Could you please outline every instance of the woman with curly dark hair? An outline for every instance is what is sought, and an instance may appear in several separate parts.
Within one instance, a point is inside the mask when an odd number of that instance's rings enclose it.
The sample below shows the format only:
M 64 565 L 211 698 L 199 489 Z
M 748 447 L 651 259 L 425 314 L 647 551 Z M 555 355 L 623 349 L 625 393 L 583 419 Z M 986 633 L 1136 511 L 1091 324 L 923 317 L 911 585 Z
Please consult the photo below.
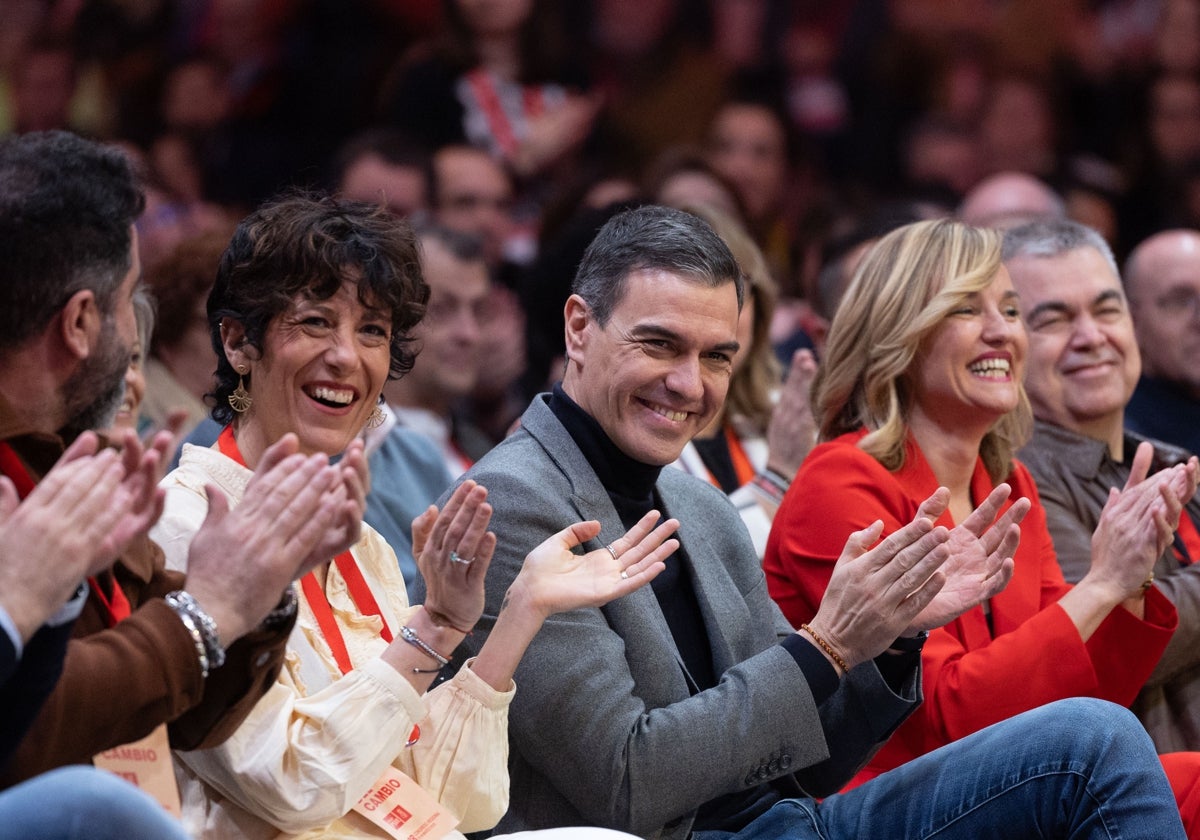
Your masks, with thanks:
M 429 691 L 436 674 L 481 615 L 484 578 L 497 540 L 487 529 L 491 513 L 486 490 L 468 481 L 457 489 L 440 512 L 432 506 L 413 522 L 414 552 L 428 592 L 424 605 L 411 608 L 394 552 L 368 525 L 348 550 L 301 579 L 298 619 L 281 674 L 241 727 L 220 748 L 176 754 L 186 828 L 193 837 L 385 837 L 391 815 L 411 812 L 438 837 L 492 828 L 508 807 L 507 709 L 513 693 L 512 672 L 546 617 L 561 610 L 601 603 L 635 589 L 655 576 L 677 543 L 666 539 L 675 523 L 653 529 L 657 515 L 644 519 L 611 549 L 576 555 L 570 549 L 597 534 L 598 523 L 577 523 L 531 551 L 488 643 L 448 681 Z M 376 412 L 384 381 L 410 370 L 416 352 L 409 335 L 422 316 L 428 295 L 412 230 L 379 207 L 297 195 L 266 205 L 242 222 L 223 257 L 207 309 L 218 361 L 215 418 L 226 426 L 214 448 L 184 446 L 179 468 L 166 477 L 166 510 L 155 531 L 171 566 L 183 564 L 188 545 L 211 509 L 235 508 L 252 473 L 277 457 L 274 442 L 294 435 L 300 454 L 338 455 L 358 478 L 347 482 L 347 504 L 361 508 L 368 481 L 361 434 Z

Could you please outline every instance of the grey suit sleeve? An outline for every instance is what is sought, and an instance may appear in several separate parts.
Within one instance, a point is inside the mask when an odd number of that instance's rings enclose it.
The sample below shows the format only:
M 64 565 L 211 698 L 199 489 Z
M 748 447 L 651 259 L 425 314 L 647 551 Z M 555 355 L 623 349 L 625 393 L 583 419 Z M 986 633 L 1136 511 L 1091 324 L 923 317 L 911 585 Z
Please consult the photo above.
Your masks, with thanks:
M 828 739 L 836 746 L 827 760 L 800 770 L 795 775 L 802 788 L 813 797 L 823 797 L 835 793 L 858 772 L 899 726 L 915 709 L 921 700 L 921 670 L 919 664 L 909 675 L 899 694 L 891 692 L 872 660 L 858 665 L 843 679 L 838 691 L 820 707 L 821 722 Z
M 820 705 L 819 712 L 822 730 L 829 747 L 829 757 L 819 763 L 796 770 L 794 775 L 801 788 L 814 797 L 824 797 L 836 792 L 858 772 L 891 735 L 912 713 L 923 699 L 920 660 L 917 656 L 915 666 L 895 692 L 890 688 L 873 660 L 862 663 L 841 680 L 838 690 Z M 773 612 L 776 636 L 781 640 L 795 632 L 775 603 L 769 600 L 756 608 Z
M 798 665 L 777 642 L 779 633 L 791 632 L 766 594 L 765 579 L 755 565 L 756 579 L 742 591 L 748 616 L 757 616 L 756 645 L 740 662 L 725 670 L 717 686 L 689 697 L 673 695 L 662 686 L 647 686 L 646 672 L 669 682 L 671 662 L 660 668 L 657 650 L 643 649 L 615 632 L 604 609 L 579 610 L 551 618 L 534 640 L 516 673 L 517 692 L 509 716 L 514 761 L 553 786 L 586 822 L 647 836 L 713 798 L 810 767 L 796 777 L 816 796 L 838 789 L 914 706 L 913 697 L 895 697 L 872 665 L 860 667 L 818 711 Z M 524 553 L 546 537 L 577 519 L 563 501 L 568 490 L 521 480 L 512 473 L 484 471 L 470 475 L 489 488 L 499 545 L 488 576 L 485 615 L 469 643 L 476 648 L 489 631 L 506 589 L 519 570 Z M 514 775 L 514 802 L 523 781 Z M 833 758 L 824 733 L 832 732 Z
M 646 835 L 716 797 L 825 759 L 827 754 L 809 691 L 789 654 L 775 646 L 725 673 L 717 687 L 659 708 L 651 708 L 634 693 L 634 684 L 625 663 L 621 642 L 596 612 L 567 615 L 543 628 L 516 677 L 518 689 L 509 717 L 513 743 L 523 759 L 552 782 L 589 823 Z

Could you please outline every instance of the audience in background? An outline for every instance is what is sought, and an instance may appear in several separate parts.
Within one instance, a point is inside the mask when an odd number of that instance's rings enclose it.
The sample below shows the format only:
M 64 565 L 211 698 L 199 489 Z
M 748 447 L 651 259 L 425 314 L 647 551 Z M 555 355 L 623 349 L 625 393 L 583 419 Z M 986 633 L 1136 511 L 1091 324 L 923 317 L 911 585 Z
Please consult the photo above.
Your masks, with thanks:
M 146 389 L 145 369 L 146 355 L 154 329 L 155 319 L 155 304 L 145 286 L 139 285 L 135 290 L 133 302 L 137 328 L 137 340 L 131 348 L 130 361 L 125 375 L 122 401 L 114 417 L 108 436 L 118 439 L 123 430 L 131 430 L 140 434 L 149 430 L 169 426 L 178 427 L 178 422 L 173 418 L 166 418 L 158 428 L 143 423 L 140 412 Z
M 642 202 L 718 206 L 767 254 L 763 286 L 779 291 L 765 343 L 758 335 L 763 307 L 752 302 L 752 359 L 770 342 L 783 366 L 823 353 L 830 322 L 868 243 L 901 222 L 944 215 L 998 228 L 1065 217 L 1094 226 L 1122 260 L 1138 242 L 1124 276 L 1144 374 L 1123 416 L 1130 429 L 1194 450 L 1200 445 L 1200 388 L 1190 371 L 1200 353 L 1200 232 L 1200 0 L 1110 0 L 1075 4 L 914 2 L 801 4 L 780 0 L 601 0 L 577 5 L 540 0 L 390 0 L 353 4 L 280 0 L 112 3 L 15 1 L 6 5 L 0 30 L 0 135 L 63 126 L 121 147 L 137 168 L 145 201 L 132 241 L 158 307 L 158 327 L 145 355 L 140 428 L 166 425 L 174 408 L 187 410 L 189 427 L 208 414 L 216 357 L 203 325 L 202 303 L 234 221 L 286 187 L 328 186 L 345 197 L 383 203 L 394 215 L 479 237 L 484 260 L 455 267 L 466 280 L 486 265 L 485 296 L 442 342 L 431 320 L 422 355 L 441 418 L 451 417 L 466 459 L 451 457 L 385 409 L 383 424 L 365 435 L 374 484 L 364 515 L 396 549 L 406 584 L 414 583 L 411 518 L 472 460 L 510 433 L 525 403 L 564 375 L 563 310 L 580 256 L 603 222 L 624 206 Z M 708 432 L 753 415 L 748 437 L 800 438 L 804 377 L 793 373 L 779 391 L 781 410 L 746 405 L 733 387 L 728 411 Z M 140 392 L 133 352 L 125 365 L 127 406 Z M 428 271 L 436 287 L 441 249 L 429 242 Z M 219 430 L 205 423 L 192 439 L 208 444 Z M 96 374 L 88 369 L 69 385 L 75 393 Z M 3 181 L 0 202 L 16 188 Z
M 463 404 L 483 372 L 489 372 L 493 359 L 481 353 L 483 310 L 489 294 L 489 277 L 479 239 L 433 224 L 418 229 L 423 274 L 429 296 L 425 315 L 412 332 L 420 351 L 406 376 L 387 382 L 383 394 L 401 426 L 419 432 L 435 443 L 450 475 L 457 478 L 493 444 L 463 416 Z
M 725 175 L 720 174 L 701 151 L 686 147 L 675 147 L 666 151 L 655 160 L 644 175 L 642 192 L 651 203 L 674 207 L 701 206 L 715 208 L 741 223 L 746 216 L 738 189 Z
M 428 153 L 399 130 L 375 129 L 352 137 L 340 148 L 333 162 L 330 180 L 335 193 L 348 200 L 380 203 L 398 218 L 409 218 L 414 214 L 428 209 L 430 198 L 430 158 Z
M 221 255 L 228 243 L 232 227 L 200 234 L 180 241 L 166 258 L 146 272 L 145 281 L 156 303 L 157 328 L 151 341 L 144 367 L 146 391 L 141 410 L 145 423 L 154 426 L 164 426 L 172 410 L 186 411 L 182 432 L 185 436 L 205 419 L 208 413 L 205 397 L 212 390 L 216 359 L 208 333 L 205 306 Z
M 745 222 L 764 253 L 771 271 L 777 276 L 786 277 L 792 268 L 792 247 L 794 216 L 789 205 L 796 186 L 792 179 L 792 163 L 787 124 L 782 116 L 766 102 L 732 99 L 721 106 L 710 125 L 707 146 L 709 159 L 714 169 L 734 186 L 743 209 Z
M 957 216 L 965 223 L 978 226 L 1007 228 L 1033 220 L 1064 217 L 1065 206 L 1061 198 L 1046 184 L 1035 176 L 1019 171 L 1007 171 L 993 174 L 979 182 L 967 192 L 957 210 Z
M 808 350 L 798 350 L 784 382 L 767 334 L 778 295 L 761 252 L 737 220 L 717 209 L 686 204 L 680 208 L 704 219 L 730 250 L 743 273 L 747 289 L 737 325 L 738 350 L 733 357 L 726 402 L 709 423 L 690 440 L 672 465 L 703 479 L 724 491 L 738 510 L 761 560 L 777 506 L 815 440 L 815 429 L 807 396 L 817 369 L 813 356 Z
M 1194 453 L 1200 452 L 1200 370 L 1196 364 L 1200 354 L 1200 230 L 1171 230 L 1151 236 L 1136 247 L 1126 263 L 1124 279 L 1142 360 L 1142 376 L 1126 411 L 1126 422 L 1132 430 L 1172 443 Z
M 502 438 L 520 411 L 520 400 L 513 401 L 526 368 L 525 317 L 517 291 L 521 270 L 534 256 L 534 231 L 519 219 L 514 208 L 514 187 L 511 177 L 496 159 L 471 146 L 451 146 L 439 149 L 433 157 L 433 220 L 448 230 L 467 234 L 479 240 L 490 280 L 479 315 L 479 356 L 488 360 L 487 375 L 478 377 L 465 410 L 475 424 L 494 442 Z
M 463 142 L 487 152 L 524 180 L 537 180 L 571 157 L 587 137 L 600 104 L 599 98 L 582 92 L 586 82 L 562 24 L 564 10 L 551 0 L 521 0 L 517 2 L 480 3 L 467 0 L 445 0 L 443 36 L 435 43 L 423 45 L 399 66 L 396 80 L 385 94 L 385 113 L 390 122 L 436 147 Z

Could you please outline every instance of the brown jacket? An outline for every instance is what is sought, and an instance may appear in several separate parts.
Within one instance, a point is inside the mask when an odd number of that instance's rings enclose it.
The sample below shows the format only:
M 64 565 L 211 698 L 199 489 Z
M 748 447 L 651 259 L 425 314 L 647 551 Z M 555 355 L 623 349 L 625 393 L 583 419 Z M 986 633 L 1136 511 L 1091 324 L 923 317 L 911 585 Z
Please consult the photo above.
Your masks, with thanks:
M 1092 536 L 1111 487 L 1121 488 L 1129 476 L 1133 454 L 1142 437 L 1126 432 L 1124 463 L 1111 458 L 1105 443 L 1038 420 L 1032 440 L 1017 455 L 1035 477 L 1059 563 L 1068 582 L 1078 582 L 1090 569 Z M 1170 546 L 1154 565 L 1155 585 L 1174 603 L 1178 612 L 1178 628 L 1132 707 L 1147 729 L 1159 752 L 1200 749 L 1200 557 L 1191 557 L 1191 563 L 1181 564 Z M 1151 472 L 1184 461 L 1191 453 L 1160 441 L 1150 440 L 1157 454 Z M 1200 529 L 1200 499 L 1194 497 L 1183 511 Z
M 184 575 L 164 568 L 162 552 L 147 538 L 140 538 L 116 564 L 112 572 L 131 604 L 132 616 L 109 629 L 106 607 L 92 594 L 75 626 L 60 678 L 0 780 L 3 787 L 53 768 L 72 763 L 89 763 L 94 754 L 145 736 L 161 723 L 168 722 L 172 747 L 185 750 L 214 746 L 229 737 L 277 677 L 291 625 L 271 631 L 254 631 L 228 648 L 226 663 L 203 680 L 192 637 L 161 596 L 184 586 Z M 34 476 L 44 475 L 64 450 L 57 437 L 23 433 L 0 400 L 0 440 L 8 441 Z

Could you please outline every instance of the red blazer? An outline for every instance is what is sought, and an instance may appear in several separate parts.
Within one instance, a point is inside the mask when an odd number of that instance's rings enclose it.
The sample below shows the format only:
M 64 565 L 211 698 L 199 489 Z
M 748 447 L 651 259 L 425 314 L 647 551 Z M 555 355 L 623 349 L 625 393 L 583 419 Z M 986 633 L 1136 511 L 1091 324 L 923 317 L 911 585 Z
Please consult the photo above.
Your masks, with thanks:
M 1013 490 L 1006 507 L 1021 496 L 1031 499 L 1032 508 L 1021 525 L 1021 542 L 1015 556 L 1015 573 L 1008 587 L 991 601 L 992 630 L 982 607 L 976 607 L 944 627 L 931 632 L 923 653 L 925 701 L 850 785 L 856 785 L 909 760 L 992 724 L 1051 701 L 1074 696 L 1100 697 L 1128 707 L 1155 665 L 1178 622 L 1172 604 L 1153 587 L 1146 596 L 1144 621 L 1121 608 L 1115 609 L 1086 643 L 1057 602 L 1070 588 L 1061 574 L 1032 476 L 1017 462 L 1007 481 Z M 860 430 L 816 447 L 805 461 L 775 517 L 764 560 L 769 592 L 796 626 L 813 617 L 848 535 L 881 518 L 885 536 L 912 520 L 920 504 L 939 484 L 915 442 L 909 441 L 904 466 L 893 474 L 856 445 L 866 433 Z M 972 499 L 982 501 L 994 487 L 981 460 L 977 462 L 972 481 Z M 948 512 L 937 523 L 953 528 Z

